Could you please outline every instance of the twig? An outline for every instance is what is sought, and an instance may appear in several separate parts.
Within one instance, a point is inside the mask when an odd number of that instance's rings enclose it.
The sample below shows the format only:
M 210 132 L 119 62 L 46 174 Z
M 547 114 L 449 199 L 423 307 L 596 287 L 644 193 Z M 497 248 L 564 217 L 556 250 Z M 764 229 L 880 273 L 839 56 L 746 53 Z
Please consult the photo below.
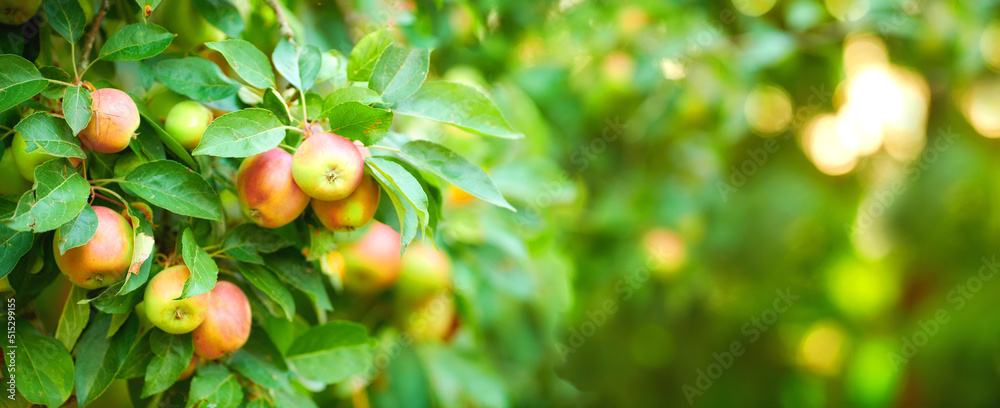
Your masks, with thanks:
M 266 3 L 274 10 L 279 27 L 279 30 L 281 34 L 294 44 L 294 33 L 289 26 L 288 21 L 281 6 L 277 0 L 265 0 Z
M 110 0 L 103 0 L 102 6 L 93 20 L 91 29 L 87 34 L 82 52 L 80 64 L 80 68 L 82 71 L 80 77 L 87 71 L 89 64 L 89 55 L 93 47 L 97 32 L 98 32 L 103 19 L 110 8 Z

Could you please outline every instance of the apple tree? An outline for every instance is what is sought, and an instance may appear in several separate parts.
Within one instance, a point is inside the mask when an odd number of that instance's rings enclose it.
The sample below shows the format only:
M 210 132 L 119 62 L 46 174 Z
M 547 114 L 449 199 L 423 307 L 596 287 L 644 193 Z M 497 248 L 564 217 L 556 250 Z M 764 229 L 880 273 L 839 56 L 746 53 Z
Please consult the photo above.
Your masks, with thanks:
M 309 30 L 280 1 L 178 0 L 29 0 L 0 2 L 3 37 L 0 59 L 0 276 L 7 301 L 8 339 L 0 344 L 5 355 L 4 380 L 13 383 L 2 403 L 17 406 L 131 406 L 292 407 L 330 406 L 342 398 L 360 404 L 385 373 L 374 352 L 380 344 L 445 344 L 463 327 L 462 300 L 453 290 L 454 248 L 441 243 L 438 229 L 449 217 L 445 201 L 451 196 L 476 198 L 503 211 L 514 211 L 484 169 L 440 142 L 412 137 L 395 127 L 399 119 L 440 122 L 481 138 L 522 139 L 488 95 L 475 86 L 434 79 L 430 48 L 411 44 L 394 26 L 370 27 L 345 53 L 309 42 Z M 391 354 L 404 361 L 413 353 Z

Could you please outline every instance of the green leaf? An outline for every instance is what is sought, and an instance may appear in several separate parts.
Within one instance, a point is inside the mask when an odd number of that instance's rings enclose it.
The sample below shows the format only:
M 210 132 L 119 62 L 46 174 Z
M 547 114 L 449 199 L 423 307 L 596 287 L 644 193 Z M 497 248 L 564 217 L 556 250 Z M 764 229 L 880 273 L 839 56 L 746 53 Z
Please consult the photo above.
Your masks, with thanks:
M 145 375 L 147 367 L 153 356 L 149 343 L 149 340 L 152 330 L 147 330 L 138 341 L 133 344 L 127 355 L 121 368 L 115 378 L 122 379 L 127 379 L 139 377 Z
M 190 276 L 185 283 L 181 297 L 177 299 L 184 299 L 211 291 L 215 286 L 217 280 L 218 270 L 218 266 L 205 250 L 200 247 L 195 239 L 193 231 L 189 228 L 184 230 L 182 237 L 182 253 L 184 262 L 188 267 L 190 271 Z
M 419 166 L 449 182 L 476 197 L 500 207 L 516 211 L 504 198 L 486 172 L 463 157 L 441 145 L 426 140 L 416 140 L 402 145 L 401 152 L 406 155 Z
M 121 184 L 137 195 L 152 204 L 178 214 L 199 218 L 218 221 L 222 221 L 222 214 L 221 203 L 218 195 L 205 179 L 198 174 L 176 162 L 165 160 L 151 162 L 140 165 L 126 175 L 124 180 Z
M 252 331 L 247 343 L 233 354 L 229 366 L 252 381 L 266 388 L 279 389 L 286 389 L 290 387 L 288 378 L 289 374 L 287 366 L 280 352 L 263 330 Z
M 12 229 L 0 224 L 0 278 L 6 277 L 13 269 L 17 264 L 21 257 L 25 255 L 31 248 L 34 236 L 31 232 L 25 231 L 19 231 Z
M 393 41 L 392 33 L 386 29 L 381 29 L 365 36 L 356 44 L 349 55 L 347 68 L 348 78 L 353 81 L 364 82 L 368 81 L 372 75 L 373 70 L 379 58 L 383 52 Z
M 123 280 L 107 288 L 95 298 L 87 299 L 80 301 L 81 304 L 92 304 L 98 310 L 107 314 L 123 314 L 131 312 L 135 306 L 142 300 L 143 291 L 134 291 L 127 293 L 122 293 L 122 289 L 127 282 Z
M 304 378 L 329 384 L 339 382 L 365 370 L 372 357 L 367 328 L 360 324 L 343 321 L 336 321 L 314 327 L 295 340 L 286 354 L 286 360 L 292 371 Z
M 286 103 L 273 87 L 265 90 L 262 103 L 262 106 L 276 115 L 277 119 L 284 125 L 290 125 L 291 122 L 289 109 Z
M 169 46 L 175 35 L 163 27 L 152 23 L 137 23 L 124 26 L 113 34 L 104 44 L 100 50 L 98 58 L 107 61 L 130 61 L 146 59 L 160 54 Z
M 200 143 L 193 153 L 195 155 L 211 155 L 221 157 L 246 157 L 267 151 L 275 147 L 283 140 L 285 133 L 282 124 L 274 114 L 266 109 L 254 108 L 249 108 L 223 115 L 214 120 L 204 132 Z
M 150 334 L 149 345 L 153 355 L 146 369 L 145 380 L 141 395 L 142 399 L 165 390 L 174 384 L 191 361 L 194 349 L 191 334 L 172 335 L 157 329 L 153 329 Z
M 442 208 L 443 198 L 439 187 L 427 181 L 422 171 L 415 166 L 410 162 L 397 157 L 382 156 L 382 157 L 399 165 L 412 174 L 422 187 L 428 199 L 428 215 L 424 231 L 425 237 L 433 241 L 438 224 L 442 217 Z
M 320 308 L 324 310 L 332 310 L 333 308 L 322 282 L 322 274 L 319 270 L 305 268 L 307 264 L 300 253 L 290 250 L 286 250 L 271 254 L 265 257 L 265 262 L 269 269 L 282 279 L 303 292 Z
M 93 207 L 87 204 L 79 214 L 74 219 L 59 227 L 59 238 L 58 247 L 60 254 L 64 254 L 66 250 L 86 244 L 96 233 L 98 224 L 98 219 Z
M 72 351 L 77 341 L 87 324 L 90 316 L 90 308 L 87 304 L 80 305 L 78 301 L 86 299 L 87 295 L 87 290 L 74 285 L 72 287 L 64 305 L 59 322 L 56 329 L 55 338 L 63 344 L 68 351 Z
M 44 7 L 47 22 L 51 25 L 54 30 L 71 43 L 76 43 L 82 34 L 86 23 L 86 17 L 82 8 L 77 0 L 44 0 Z
M 266 89 L 274 85 L 275 80 L 271 66 L 266 56 L 252 44 L 246 41 L 237 39 L 231 39 L 218 42 L 211 42 L 204 44 L 209 48 L 220 52 L 237 74 L 249 84 L 260 89 Z
M 188 407 L 199 406 L 210 406 L 217 408 L 237 408 L 243 401 L 243 391 L 235 376 L 223 365 L 212 364 L 202 367 L 194 377 L 191 382 Z M 201 405 L 200 402 L 207 402 Z
M 345 102 L 328 111 L 326 116 L 330 121 L 331 128 L 330 132 L 352 140 L 359 140 L 366 146 L 370 146 L 378 142 L 387 135 L 393 119 L 393 113 L 388 110 L 373 108 L 358 102 Z
M 415 235 L 415 231 L 425 227 L 428 219 L 428 199 L 419 181 L 410 173 L 398 164 L 388 160 L 375 157 L 366 157 L 365 161 L 372 174 L 383 188 L 390 193 L 389 195 L 400 217 L 401 230 L 401 254 Z M 413 218 L 410 214 L 415 215 L 418 225 L 413 225 Z
M 238 10 L 230 1 L 224 0 L 194 0 L 195 10 L 207 21 L 230 37 L 235 38 L 240 37 L 245 29 L 245 24 Z
M 321 53 L 317 47 L 309 45 L 305 46 L 297 46 L 289 42 L 287 38 L 282 38 L 272 54 L 272 60 L 278 72 L 291 84 L 303 93 L 309 90 L 315 82 L 320 69 L 322 60 Z
M 144 133 L 151 133 L 156 135 L 168 150 L 172 153 L 189 167 L 197 169 L 198 166 L 186 149 L 182 146 L 160 126 L 158 121 L 140 112 L 141 121 L 138 131 L 141 138 Z
M 108 338 L 112 338 L 118 331 L 131 315 L 131 311 L 124 313 L 116 314 L 112 314 L 112 319 L 107 336 Z
M 47 79 L 65 82 L 70 82 L 70 75 L 60 68 L 52 66 L 43 66 L 38 69 L 42 76 Z M 41 91 L 41 95 L 50 99 L 56 99 L 61 98 L 66 88 L 66 85 L 53 82 L 48 82 L 47 86 Z
M 86 155 L 80 145 L 79 140 L 75 137 L 66 121 L 44 112 L 36 112 L 20 121 L 14 128 L 18 131 L 25 140 L 27 145 L 26 152 L 32 152 L 39 148 L 44 152 L 54 156 L 63 157 L 85 158 Z
M 369 88 L 377 93 L 385 103 L 391 104 L 404 99 L 418 90 L 426 78 L 428 72 L 430 49 L 423 48 L 415 49 L 408 49 L 400 45 L 392 44 L 385 49 L 375 66 L 368 84 Z
M 377 102 L 381 102 L 381 97 L 371 89 L 354 86 L 348 86 L 343 88 L 338 89 L 327 96 L 323 104 L 323 111 L 320 117 L 325 117 L 336 107 L 346 102 L 354 101 L 365 105 L 369 105 Z
M 66 87 L 63 97 L 63 114 L 74 136 L 87 126 L 92 117 L 92 99 L 89 91 L 81 87 L 76 86 L 72 87 Z
M 3 220 L 7 227 L 20 231 L 28 231 L 41 232 L 53 230 L 70 221 L 78 215 L 86 204 L 90 193 L 90 184 L 81 177 L 67 159 L 55 159 L 44 163 L 35 169 L 36 182 L 34 189 L 24 193 L 19 200 L 14 215 L 9 219 Z
M 238 267 L 242 275 L 252 284 L 263 292 L 280 306 L 284 312 L 285 318 L 291 321 L 295 314 L 295 304 L 291 294 L 271 271 L 263 266 L 254 264 L 240 263 Z
M 427 82 L 413 95 L 399 102 L 394 111 L 399 114 L 429 119 L 453 125 L 467 131 L 482 135 L 513 139 L 523 138 L 523 134 L 517 132 L 512 128 L 494 103 L 477 89 L 469 85 L 447 82 Z
M 337 233 L 321 227 L 317 228 L 310 225 L 309 241 L 309 252 L 307 256 L 307 261 L 315 261 L 320 259 L 330 252 L 337 248 Z
M 276 234 L 272 230 L 264 228 L 252 223 L 245 223 L 235 227 L 227 232 L 223 241 L 222 250 L 235 259 L 240 261 L 262 265 L 264 261 L 257 252 L 269 253 L 293 244 L 284 238 Z
M 28 320 L 18 319 L 9 323 L 13 326 L 15 333 L 14 343 L 16 348 L 4 350 L 17 358 L 9 363 L 16 366 L 16 377 L 9 379 L 29 402 L 56 407 L 60 406 L 70 397 L 73 386 L 73 378 L 74 364 L 69 352 L 60 342 L 53 338 L 39 334 Z
M 112 316 L 100 313 L 85 331 L 76 348 L 87 351 L 77 354 L 75 375 L 76 395 L 79 405 L 84 406 L 88 405 L 103 393 L 117 376 L 137 337 L 138 325 L 138 318 L 134 315 L 129 317 L 120 330 L 110 339 L 106 336 L 111 326 Z
M 225 76 L 219 67 L 214 63 L 203 58 L 195 57 L 187 57 L 180 59 L 173 59 L 163 60 L 153 65 L 153 73 L 159 81 L 163 83 L 166 87 L 193 100 L 204 102 L 221 100 L 236 94 L 240 88 L 239 83 Z
M 133 262 L 121 288 L 117 295 L 124 295 L 132 292 L 141 287 L 148 279 L 154 258 L 151 254 L 154 249 L 153 240 L 154 233 L 152 226 L 143 213 L 135 207 L 131 205 L 129 207 L 129 217 L 134 227 L 133 229 L 134 239 Z M 134 270 L 137 257 L 141 257 L 147 255 L 144 261 L 139 265 L 137 270 Z M 149 250 L 148 256 L 144 251 Z

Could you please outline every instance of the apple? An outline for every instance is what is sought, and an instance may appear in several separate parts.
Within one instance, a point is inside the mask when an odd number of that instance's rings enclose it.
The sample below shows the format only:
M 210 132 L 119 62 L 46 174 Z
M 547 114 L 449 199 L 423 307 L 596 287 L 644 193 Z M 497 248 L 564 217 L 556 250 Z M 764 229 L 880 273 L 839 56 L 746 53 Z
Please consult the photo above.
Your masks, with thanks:
M 28 21 L 31 17 L 35 15 L 43 1 L 41 0 L 0 0 L 0 24 L 11 25 L 20 25 Z
M 207 42 L 223 41 L 226 37 L 225 33 L 210 24 L 195 8 L 192 0 L 174 0 L 161 9 L 152 15 L 158 17 L 158 22 L 170 31 L 177 34 L 172 44 L 184 49 L 189 49 L 197 47 Z
M 311 207 L 324 227 L 329 230 L 336 231 L 352 231 L 365 225 L 374 217 L 380 198 L 380 189 L 378 184 L 370 175 L 364 175 L 360 184 L 351 194 L 341 200 L 328 201 L 313 199 L 311 203 Z
M 15 132 L 11 148 L 13 156 L 13 161 L 21 177 L 32 183 L 35 181 L 34 171 L 36 167 L 50 160 L 56 159 L 59 157 L 44 152 L 40 147 L 31 152 L 26 152 L 28 147 L 27 142 L 22 136 L 20 132 Z M 75 166 L 79 166 L 82 161 L 80 158 L 69 158 L 70 162 Z
M 169 135 L 186 149 L 191 150 L 197 147 L 201 140 L 202 135 L 214 118 L 212 111 L 203 105 L 193 101 L 183 101 L 175 105 L 168 114 L 165 121 L 165 129 Z
M 246 219 L 242 211 L 240 201 L 237 195 L 231 190 L 227 189 L 219 192 L 220 199 L 225 216 L 227 228 L 231 228 L 243 223 Z
M 109 286 L 121 280 L 129 268 L 133 252 L 133 230 L 129 222 L 114 210 L 100 206 L 92 207 L 97 215 L 98 225 L 94 236 L 82 246 L 68 249 L 61 255 L 57 244 L 62 240 L 60 231 L 56 231 L 53 242 L 55 263 L 65 276 L 74 284 L 86 289 L 94 289 Z
M 448 341 L 457 326 L 457 319 L 455 302 L 453 296 L 446 292 L 441 292 L 434 296 L 417 302 L 402 302 L 397 305 L 401 312 L 401 326 L 403 330 L 417 340 Z
M 93 113 L 89 123 L 78 135 L 81 141 L 92 150 L 103 153 L 118 153 L 127 147 L 139 125 L 139 115 L 137 107 L 133 100 L 123 91 L 111 88 L 104 88 L 91 92 Z
M 242 347 L 248 340 L 251 328 L 251 309 L 248 299 L 241 289 L 233 283 L 225 281 L 219 281 L 211 292 L 212 296 L 206 320 L 192 332 L 195 351 L 199 356 L 208 360 L 215 360 Z
M 184 96 L 170 90 L 159 84 L 155 84 L 153 88 L 146 94 L 152 94 L 148 100 L 147 105 L 153 116 L 159 120 L 164 121 L 169 113 L 177 104 L 186 100 Z M 162 88 L 157 89 L 158 85 Z
M 347 290 L 361 294 L 374 294 L 382 291 L 393 285 L 399 276 L 400 266 L 400 234 L 390 227 L 377 221 L 372 221 L 359 241 L 341 244 L 338 251 L 343 255 L 345 268 L 344 285 Z
M 422 243 L 414 243 L 408 247 L 401 260 L 400 275 L 396 287 L 396 292 L 400 298 L 407 300 L 417 300 L 429 298 L 438 293 L 449 288 L 451 284 L 451 261 L 447 256 L 430 245 Z
M 178 381 L 182 381 L 192 376 L 194 372 L 197 367 L 199 360 L 198 354 L 193 354 L 188 366 L 184 369 L 177 380 Z
M 14 158 L 14 153 L 13 149 L 6 149 L 0 159 L 0 195 L 20 195 L 32 188 L 33 183 L 22 177 Z
M 238 170 L 236 183 L 239 202 L 242 210 L 245 215 L 259 225 L 268 228 L 278 228 L 291 222 L 301 215 L 309 204 L 310 199 L 296 183 L 292 174 L 293 159 L 292 155 L 277 147 L 265 152 L 249 157 L 242 162 Z
M 147 285 L 144 295 L 145 308 L 148 319 L 153 325 L 170 334 L 179 334 L 191 332 L 205 320 L 208 314 L 212 293 L 208 292 L 184 299 L 177 299 L 182 295 L 184 286 L 190 275 L 190 271 L 186 265 L 176 265 L 163 270 L 152 278 Z
M 307 195 L 317 199 L 329 201 L 343 199 L 352 193 L 361 183 L 364 173 L 364 160 L 358 148 L 348 139 L 329 133 L 318 133 L 312 135 L 299 146 L 294 156 L 292 164 L 292 173 L 297 184 Z

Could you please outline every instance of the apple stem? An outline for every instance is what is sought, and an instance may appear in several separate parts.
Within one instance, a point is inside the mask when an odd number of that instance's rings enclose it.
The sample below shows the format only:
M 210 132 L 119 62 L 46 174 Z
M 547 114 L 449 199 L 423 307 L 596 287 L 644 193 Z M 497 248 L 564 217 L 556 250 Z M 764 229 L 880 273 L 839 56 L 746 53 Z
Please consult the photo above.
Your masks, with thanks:
M 89 67 L 89 55 L 93 47 L 97 32 L 98 32 L 102 21 L 110 7 L 110 0 L 103 0 L 100 10 L 94 18 L 91 29 L 87 34 L 81 54 L 80 68 L 82 71 L 76 79 L 79 82 Z

